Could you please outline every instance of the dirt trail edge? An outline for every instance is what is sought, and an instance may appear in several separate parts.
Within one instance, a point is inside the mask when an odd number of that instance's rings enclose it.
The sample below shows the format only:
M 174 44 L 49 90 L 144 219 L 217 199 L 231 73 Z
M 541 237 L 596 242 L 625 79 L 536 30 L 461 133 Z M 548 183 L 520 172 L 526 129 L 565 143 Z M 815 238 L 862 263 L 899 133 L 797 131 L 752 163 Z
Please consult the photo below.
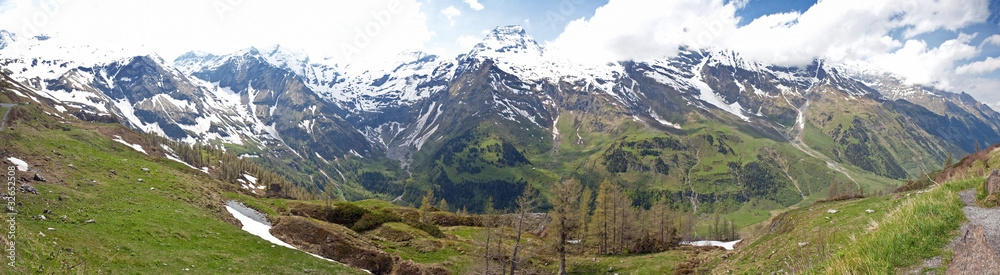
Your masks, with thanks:
M 946 274 L 1000 274 L 1000 236 L 1000 208 L 986 209 L 975 206 L 975 188 L 958 193 L 965 205 L 963 210 L 969 222 L 961 226 L 960 234 L 954 244 L 954 255 L 952 261 L 949 265 Z

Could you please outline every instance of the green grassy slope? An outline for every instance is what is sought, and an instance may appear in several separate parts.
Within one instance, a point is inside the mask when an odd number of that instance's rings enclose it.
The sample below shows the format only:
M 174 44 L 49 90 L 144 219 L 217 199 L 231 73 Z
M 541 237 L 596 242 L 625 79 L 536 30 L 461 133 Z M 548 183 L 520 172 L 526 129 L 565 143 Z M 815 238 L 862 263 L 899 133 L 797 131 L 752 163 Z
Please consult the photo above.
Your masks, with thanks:
M 4 158 L 9 156 L 23 159 L 45 176 L 48 182 L 31 182 L 41 194 L 17 193 L 17 256 L 16 273 L 77 273 L 86 274 L 114 272 L 131 273 L 179 273 L 288 274 L 309 273 L 342 274 L 361 273 L 357 270 L 323 260 L 301 252 L 270 244 L 230 223 L 235 221 L 223 207 L 221 192 L 239 190 L 235 186 L 217 181 L 180 163 L 143 154 L 99 134 L 98 130 L 104 128 L 118 128 L 122 126 L 74 122 L 63 124 L 44 114 L 37 104 L 14 107 L 9 125 L 15 129 L 0 132 L 0 142 Z M 133 138 L 123 133 L 125 140 Z
M 945 170 L 932 173 L 939 185 L 925 178 L 909 185 L 926 188 L 887 195 L 860 199 L 818 203 L 787 212 L 771 220 L 770 224 L 761 227 L 739 247 L 733 257 L 721 262 L 716 271 L 730 271 L 738 273 L 766 273 L 773 272 L 854 274 L 891 273 L 912 269 L 926 258 L 941 257 L 947 265 L 951 252 L 946 248 L 965 219 L 962 209 L 964 205 L 957 195 L 959 191 L 975 188 L 982 189 L 986 171 L 1000 163 L 999 154 L 991 148 L 972 156 Z

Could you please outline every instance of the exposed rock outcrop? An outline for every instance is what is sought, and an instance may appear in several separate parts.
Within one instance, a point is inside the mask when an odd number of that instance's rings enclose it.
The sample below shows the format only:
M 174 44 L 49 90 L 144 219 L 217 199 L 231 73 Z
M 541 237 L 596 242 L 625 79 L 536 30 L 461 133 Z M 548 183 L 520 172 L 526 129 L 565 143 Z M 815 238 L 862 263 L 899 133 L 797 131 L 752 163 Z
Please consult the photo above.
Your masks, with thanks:
M 990 175 L 987 179 L 985 184 L 986 190 L 988 195 L 996 195 L 1000 190 L 1000 169 L 995 168 L 991 171 Z
M 972 223 L 964 233 L 959 242 L 955 248 L 954 256 L 948 267 L 946 274 L 1000 274 L 1000 261 L 993 250 L 988 243 L 982 226 Z
M 39 194 L 39 192 L 37 189 L 30 185 L 26 183 L 23 183 L 20 188 L 21 193 L 22 192 L 35 194 Z
M 289 216 L 275 218 L 275 224 L 270 231 L 274 236 L 302 250 L 322 256 L 351 266 L 368 270 L 374 274 L 390 274 L 399 258 L 382 251 L 364 237 L 346 227 L 336 224 L 322 222 L 303 217 Z

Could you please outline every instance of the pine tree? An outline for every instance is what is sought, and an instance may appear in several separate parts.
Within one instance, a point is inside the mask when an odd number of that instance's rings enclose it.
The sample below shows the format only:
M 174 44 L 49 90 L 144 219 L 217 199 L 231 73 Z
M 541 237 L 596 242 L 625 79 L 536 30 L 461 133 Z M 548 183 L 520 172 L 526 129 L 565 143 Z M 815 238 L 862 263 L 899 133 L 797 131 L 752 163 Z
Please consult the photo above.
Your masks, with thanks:
M 440 207 L 439 205 L 440 210 L 448 212 L 450 209 L 448 205 L 448 204 L 444 198 L 442 198 L 440 202 Z
M 517 207 L 515 219 L 512 223 L 513 228 L 516 234 L 515 242 L 510 259 L 510 274 L 515 274 L 516 271 L 521 260 L 518 255 L 519 249 L 521 245 L 522 234 L 526 231 L 527 226 L 526 223 L 529 217 L 529 213 L 534 210 L 538 196 L 538 192 L 529 185 L 527 185 L 521 195 L 516 201 L 516 207 Z
M 427 212 L 431 210 L 436 199 L 435 200 L 433 189 L 431 188 L 432 189 L 428 189 L 427 193 L 425 195 L 422 199 L 420 209 L 422 211 Z
M 551 211 L 552 219 L 550 228 L 555 230 L 554 236 L 556 243 L 555 248 L 559 256 L 560 263 L 558 275 L 566 275 L 566 244 L 574 230 L 578 227 L 578 223 L 576 211 L 579 206 L 580 190 L 580 186 L 579 181 L 573 179 L 564 180 L 557 185 L 550 200 L 553 204 L 553 208 Z
M 587 235 L 588 237 L 590 211 L 593 200 L 592 192 L 589 188 L 585 188 L 581 196 L 580 205 L 578 215 L 579 222 L 581 227 L 579 233 L 581 243 L 580 245 L 581 249 L 585 248 L 587 243 L 586 241 Z
M 710 238 L 717 239 L 721 239 L 721 231 L 720 224 L 721 220 L 720 219 L 720 215 L 718 211 L 716 211 L 714 215 L 714 227 L 712 227 L 711 235 Z
M 597 195 L 594 202 L 595 208 L 591 220 L 591 225 L 589 227 L 598 247 L 598 253 L 603 254 L 608 254 L 608 241 L 610 237 L 610 230 L 613 225 L 610 223 L 612 202 L 609 196 L 613 187 L 609 181 L 606 179 L 600 183 Z
M 658 235 L 658 239 L 661 245 L 666 246 L 670 243 L 673 236 L 673 227 L 671 226 L 671 222 L 668 215 L 668 207 L 665 202 L 664 199 L 660 199 L 653 207 L 655 210 L 653 219 L 657 225 L 656 229 Z
M 828 190 L 828 194 L 827 198 L 828 200 L 832 200 L 836 199 L 839 195 L 840 190 L 839 184 L 840 186 L 839 180 L 838 178 L 834 178 L 834 179 L 830 186 Z

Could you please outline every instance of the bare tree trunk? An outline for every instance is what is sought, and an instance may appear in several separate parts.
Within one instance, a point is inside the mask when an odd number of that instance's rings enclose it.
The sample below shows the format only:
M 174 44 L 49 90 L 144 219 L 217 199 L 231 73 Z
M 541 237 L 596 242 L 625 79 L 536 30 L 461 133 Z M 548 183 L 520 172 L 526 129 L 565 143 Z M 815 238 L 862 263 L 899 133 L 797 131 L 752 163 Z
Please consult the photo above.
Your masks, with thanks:
M 618 230 L 618 213 L 617 196 L 613 196 L 611 200 L 612 210 L 612 240 L 611 254 L 617 254 L 618 236 L 620 233 Z
M 504 253 L 502 249 L 502 240 L 503 242 L 502 229 L 498 234 L 497 238 L 495 238 L 497 242 L 496 245 L 497 249 L 497 253 L 496 253 L 498 260 L 499 261 L 501 265 L 500 270 L 500 274 L 505 274 L 507 262 L 502 259 L 502 255 L 504 255 Z
M 518 211 L 516 230 L 516 240 L 513 249 L 512 255 L 510 259 L 510 274 L 514 275 L 519 261 L 518 256 L 519 246 L 522 238 L 522 234 L 524 231 L 524 222 L 527 218 L 527 214 L 534 208 L 534 204 L 537 198 L 537 192 L 529 186 L 522 192 L 522 195 L 517 199 Z
M 524 217 L 523 213 L 519 216 L 517 226 L 517 235 L 511 259 L 510 260 L 510 274 L 513 275 L 515 272 L 517 265 L 517 261 L 518 261 L 517 257 L 519 246 L 520 241 L 522 237 L 522 229 Z
M 558 274 L 562 275 L 566 274 L 566 244 L 571 233 L 575 231 L 578 225 L 576 218 L 576 210 L 579 205 L 580 189 L 579 182 L 573 179 L 564 180 L 558 185 L 551 200 L 554 205 L 552 212 L 555 220 L 556 230 L 557 237 L 555 247 L 559 255 L 560 261 L 559 270 Z
M 608 246 L 608 231 L 607 214 L 606 216 L 607 210 L 607 204 L 605 204 L 602 220 L 603 229 L 601 235 L 602 242 L 601 253 L 604 254 L 608 254 L 607 248 Z
M 487 224 L 489 223 L 484 223 L 485 228 L 486 236 L 484 259 L 485 266 L 483 275 L 487 275 L 489 274 L 490 266 L 490 251 L 491 239 L 490 225 Z
M 561 230 L 560 235 L 560 242 L 558 250 L 560 255 L 560 260 L 559 275 L 563 275 L 567 274 L 566 269 L 565 244 L 567 240 L 567 230 Z M 560 228 L 567 228 L 566 224 L 565 219 L 560 219 Z

